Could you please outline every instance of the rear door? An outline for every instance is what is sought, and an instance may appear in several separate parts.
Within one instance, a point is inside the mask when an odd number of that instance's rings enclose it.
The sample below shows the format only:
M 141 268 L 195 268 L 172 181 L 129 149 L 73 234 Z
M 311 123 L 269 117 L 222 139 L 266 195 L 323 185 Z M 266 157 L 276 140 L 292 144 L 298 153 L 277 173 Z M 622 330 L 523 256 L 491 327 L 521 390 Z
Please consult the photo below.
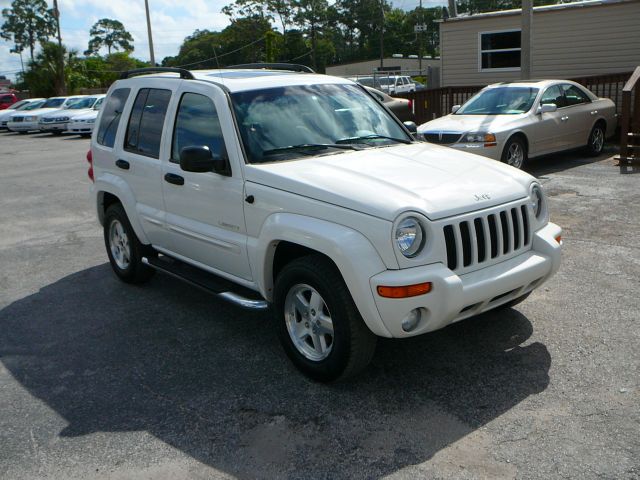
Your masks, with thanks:
M 125 114 L 123 128 L 124 132 L 115 143 L 110 166 L 114 174 L 120 176 L 131 190 L 135 199 L 135 207 L 145 233 L 152 244 L 156 246 L 166 246 L 169 240 L 164 225 L 164 205 L 162 195 L 162 168 L 160 158 L 160 151 L 167 111 L 173 92 L 181 81 L 176 80 L 156 82 L 152 79 L 145 79 L 144 86 L 132 89 Z M 132 82 L 133 85 L 140 85 L 140 82 Z M 100 127 L 106 122 L 103 117 Z
M 561 87 L 565 100 L 565 107 L 563 111 L 567 126 L 563 143 L 566 148 L 572 148 L 585 146 L 592 127 L 593 120 L 591 112 L 594 111 L 591 100 L 581 88 L 571 84 L 562 84 Z
M 222 90 L 216 86 L 185 81 L 177 93 L 176 108 L 172 108 L 171 121 L 167 130 L 172 133 L 172 138 L 167 138 L 165 144 L 166 155 L 163 159 L 163 180 L 162 185 L 166 210 L 166 225 L 171 237 L 172 251 L 180 256 L 205 266 L 220 274 L 246 280 L 252 279 L 247 252 L 247 241 L 244 217 L 244 183 L 240 165 L 243 160 L 237 145 L 237 139 L 226 96 Z M 228 176 L 212 172 L 198 173 L 184 171 L 180 167 L 180 151 L 189 146 L 207 146 L 214 156 L 228 158 L 232 173 Z

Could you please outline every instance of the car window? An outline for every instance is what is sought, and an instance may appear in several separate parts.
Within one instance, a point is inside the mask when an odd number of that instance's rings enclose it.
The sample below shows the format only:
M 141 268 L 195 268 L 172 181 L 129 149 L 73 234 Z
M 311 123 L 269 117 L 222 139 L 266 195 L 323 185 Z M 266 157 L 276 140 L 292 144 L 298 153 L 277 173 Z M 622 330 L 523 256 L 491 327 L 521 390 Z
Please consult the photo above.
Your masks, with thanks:
M 491 115 L 514 114 L 521 114 L 530 110 L 539 92 L 539 89 L 530 87 L 518 86 L 506 86 L 504 87 L 491 87 L 483 90 L 466 102 L 460 109 L 456 111 L 455 115 Z
M 19 109 L 30 103 L 29 100 L 22 100 L 18 102 L 13 104 L 11 107 L 13 109 Z
M 555 104 L 559 108 L 565 105 L 565 100 L 559 86 L 553 85 L 545 90 L 542 96 L 540 101 L 540 105 L 546 105 Z
M 574 85 L 568 84 L 563 84 L 561 87 L 563 91 L 566 103 L 567 106 L 571 106 L 590 102 L 589 98 L 581 89 Z
M 42 107 L 43 108 L 56 108 L 62 106 L 65 101 L 65 98 L 51 98 L 46 101 Z
M 211 99 L 203 95 L 192 93 L 185 93 L 181 99 L 175 122 L 172 146 L 171 162 L 179 163 L 181 150 L 186 147 L 193 146 L 206 146 L 214 155 L 222 157 L 226 155 L 223 136 L 217 111 Z
M 43 107 L 46 101 L 44 100 L 38 100 L 40 101 L 31 102 L 27 104 L 20 107 L 19 110 L 22 111 L 28 111 L 38 109 Z
M 103 114 L 99 126 L 97 138 L 97 142 L 101 145 L 111 148 L 113 147 L 121 116 L 130 92 L 130 88 L 121 88 L 113 91 L 106 102 Z
M 0 103 L 5 103 L 14 101 L 13 100 L 13 96 L 11 95 L 5 95 L 1 97 L 0 98 Z
M 125 150 L 154 158 L 159 158 L 160 145 L 164 121 L 167 109 L 171 96 L 171 91 L 162 89 L 141 89 L 136 97 L 129 120 L 124 146 Z

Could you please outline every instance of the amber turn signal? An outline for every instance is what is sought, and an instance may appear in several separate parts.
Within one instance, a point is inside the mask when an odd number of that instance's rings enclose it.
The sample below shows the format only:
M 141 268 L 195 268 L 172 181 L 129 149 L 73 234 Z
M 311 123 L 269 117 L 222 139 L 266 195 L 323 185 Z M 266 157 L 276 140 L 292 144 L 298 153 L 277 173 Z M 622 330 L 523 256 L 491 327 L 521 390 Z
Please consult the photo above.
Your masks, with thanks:
M 494 134 L 485 134 L 484 139 L 484 147 L 492 147 L 497 145 L 496 140 L 496 138 Z
M 559 236 L 555 237 L 555 240 L 558 241 L 556 242 L 560 244 L 562 242 L 562 238 L 561 235 L 557 235 Z
M 430 282 L 423 283 L 405 286 L 378 286 L 377 289 L 378 294 L 382 297 L 389 298 L 406 298 L 421 295 L 428 293 L 432 290 L 432 283 Z

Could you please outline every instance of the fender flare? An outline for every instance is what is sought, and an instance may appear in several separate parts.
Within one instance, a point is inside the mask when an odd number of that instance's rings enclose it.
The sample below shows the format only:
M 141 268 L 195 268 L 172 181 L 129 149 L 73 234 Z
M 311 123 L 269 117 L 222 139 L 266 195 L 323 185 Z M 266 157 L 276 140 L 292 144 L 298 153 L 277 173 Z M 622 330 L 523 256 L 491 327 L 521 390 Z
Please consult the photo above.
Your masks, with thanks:
M 278 244 L 282 241 L 294 243 L 325 255 L 333 261 L 341 274 L 358 310 L 370 330 L 378 336 L 391 337 L 390 333 L 384 325 L 376 306 L 369 280 L 373 276 L 388 269 L 369 240 L 359 232 L 349 227 L 316 218 L 290 213 L 274 213 L 266 219 L 257 238 L 250 238 L 248 247 L 251 263 L 254 267 L 254 276 L 263 296 L 271 302 L 273 295 L 273 261 Z
M 119 176 L 108 173 L 102 173 L 96 180 L 93 189 L 95 197 L 98 218 L 102 226 L 104 222 L 104 193 L 110 193 L 119 199 L 124 209 L 130 223 L 136 235 L 142 244 L 150 244 L 135 209 L 136 201 L 135 196 L 129 185 Z

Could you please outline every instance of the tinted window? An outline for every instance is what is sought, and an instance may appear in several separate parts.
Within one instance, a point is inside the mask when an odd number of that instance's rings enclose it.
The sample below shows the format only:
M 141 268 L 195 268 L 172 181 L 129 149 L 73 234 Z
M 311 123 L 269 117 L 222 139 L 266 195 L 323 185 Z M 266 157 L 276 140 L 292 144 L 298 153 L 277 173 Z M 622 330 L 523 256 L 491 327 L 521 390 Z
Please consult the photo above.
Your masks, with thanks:
M 155 89 L 141 89 L 136 98 L 129 121 L 125 143 L 125 150 L 154 158 L 158 158 L 163 127 L 166 112 L 171 96 L 171 90 Z
M 59 107 L 65 102 L 65 98 L 51 98 L 53 99 L 48 99 L 45 103 L 42 108 L 54 108 Z
M 202 95 L 191 93 L 184 93 L 177 113 L 173 139 L 171 161 L 179 164 L 180 152 L 184 147 L 193 146 L 207 146 L 214 155 L 224 156 L 224 142 L 219 119 L 215 106 L 210 98 Z
M 113 147 L 120 120 L 121 115 L 130 92 L 129 88 L 115 89 L 106 102 L 98 131 L 97 142 L 102 145 L 112 148 Z
M 554 104 L 558 107 L 564 106 L 564 98 L 562 93 L 560 89 L 557 85 L 555 85 L 548 88 L 543 94 L 540 101 L 540 105 L 550 104 Z
M 570 106 L 589 102 L 590 100 L 586 94 L 579 88 L 573 85 L 568 84 L 564 84 L 562 87 L 564 94 L 567 106 Z

